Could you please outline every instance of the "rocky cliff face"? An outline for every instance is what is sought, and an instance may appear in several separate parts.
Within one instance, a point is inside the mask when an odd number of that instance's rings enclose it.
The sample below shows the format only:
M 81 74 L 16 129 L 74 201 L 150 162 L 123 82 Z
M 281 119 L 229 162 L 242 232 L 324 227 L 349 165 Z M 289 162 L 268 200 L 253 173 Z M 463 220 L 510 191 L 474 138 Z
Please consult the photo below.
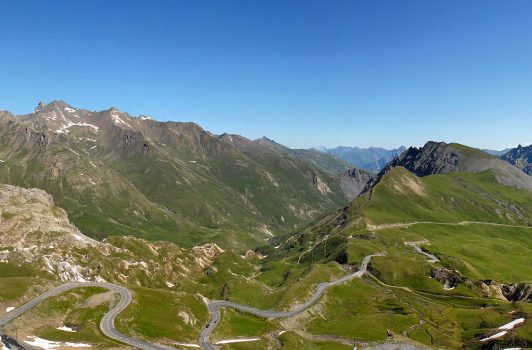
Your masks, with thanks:
M 353 200 L 362 192 L 365 187 L 370 181 L 374 179 L 375 175 L 368 172 L 364 170 L 358 169 L 351 169 L 341 174 L 340 179 L 340 185 L 343 191 L 346 195 L 349 200 Z
M 54 204 L 52 197 L 47 193 L 38 189 L 25 189 L 20 187 L 0 184 L 0 225 L 1 245 L 17 249 L 45 247 L 58 244 L 80 248 L 97 245 L 97 242 L 83 235 L 77 228 L 70 224 L 66 212 Z
M 502 156 L 502 160 L 503 159 L 517 167 L 522 170 L 527 174 L 532 176 L 532 145 L 526 146 L 524 147 L 520 145 L 518 147 L 510 150 Z
M 457 150 L 451 147 L 447 143 L 429 141 L 421 148 L 411 147 L 390 162 L 387 166 L 389 168 L 398 166 L 402 166 L 419 176 L 425 176 L 433 174 L 443 174 L 455 171 L 459 168 L 464 159 L 463 155 Z

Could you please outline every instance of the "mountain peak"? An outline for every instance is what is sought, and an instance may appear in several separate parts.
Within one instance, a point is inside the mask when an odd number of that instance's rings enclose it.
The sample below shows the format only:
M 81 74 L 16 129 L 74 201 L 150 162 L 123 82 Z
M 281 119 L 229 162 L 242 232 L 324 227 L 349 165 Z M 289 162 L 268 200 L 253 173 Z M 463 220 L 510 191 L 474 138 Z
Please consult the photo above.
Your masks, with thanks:
M 75 109 L 67 103 L 62 100 L 55 100 L 47 104 L 45 102 L 41 101 L 38 105 L 34 112 L 50 112 L 56 110 L 69 110 L 74 111 Z
M 46 107 L 46 103 L 44 101 L 40 101 L 34 110 L 34 112 L 38 112 L 42 110 Z

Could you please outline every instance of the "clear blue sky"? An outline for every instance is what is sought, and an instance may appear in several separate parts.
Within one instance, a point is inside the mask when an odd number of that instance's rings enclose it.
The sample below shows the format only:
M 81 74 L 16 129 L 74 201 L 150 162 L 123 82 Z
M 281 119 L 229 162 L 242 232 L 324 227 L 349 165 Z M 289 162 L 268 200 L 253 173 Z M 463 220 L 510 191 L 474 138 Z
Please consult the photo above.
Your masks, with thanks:
M 499 148 L 532 141 L 532 1 L 437 0 L 403 1 L 258 1 L 39 1 L 0 1 L 0 109 L 27 114 L 41 100 L 62 99 L 77 107 L 98 110 L 113 106 L 136 115 L 147 114 L 161 120 L 193 121 L 216 133 L 229 132 L 255 138 L 265 135 L 291 147 L 351 145 L 392 147 L 402 145 L 420 145 L 429 139 L 460 142 L 479 147 Z

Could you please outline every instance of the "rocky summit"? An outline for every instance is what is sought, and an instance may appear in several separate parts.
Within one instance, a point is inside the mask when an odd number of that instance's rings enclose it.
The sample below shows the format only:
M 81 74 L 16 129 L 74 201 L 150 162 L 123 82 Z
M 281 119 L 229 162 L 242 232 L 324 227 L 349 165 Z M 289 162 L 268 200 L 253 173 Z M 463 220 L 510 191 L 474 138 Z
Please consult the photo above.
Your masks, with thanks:
M 502 159 L 503 159 L 514 165 L 528 174 L 532 176 L 532 145 L 524 146 L 518 145 L 518 147 L 510 150 L 503 155 L 502 154 Z

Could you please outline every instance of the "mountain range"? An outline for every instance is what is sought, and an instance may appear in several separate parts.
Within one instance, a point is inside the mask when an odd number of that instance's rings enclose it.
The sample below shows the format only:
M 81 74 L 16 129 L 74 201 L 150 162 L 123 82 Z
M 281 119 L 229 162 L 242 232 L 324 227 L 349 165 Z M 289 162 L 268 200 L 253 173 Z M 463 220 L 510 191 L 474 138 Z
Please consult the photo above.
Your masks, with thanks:
M 16 116 L 6 111 L 0 112 L 0 182 L 19 186 L 41 188 L 54 196 L 56 202 L 67 211 L 73 223 L 89 236 L 99 239 L 112 235 L 128 235 L 177 242 L 185 246 L 214 240 L 225 246 L 251 246 L 282 232 L 288 232 L 324 213 L 331 211 L 353 199 L 360 179 L 348 175 L 349 164 L 329 155 L 310 150 L 292 150 L 265 138 L 254 141 L 238 135 L 214 135 L 194 123 L 160 122 L 145 116 L 134 117 L 115 108 L 97 112 L 75 108 L 62 101 L 54 101 L 48 104 L 40 103 L 31 114 Z
M 400 154 L 407 148 L 403 146 L 395 149 L 386 149 L 378 147 L 361 148 L 355 147 L 340 146 L 335 148 L 316 147 L 314 149 L 334 156 L 347 162 L 352 166 L 371 172 L 376 173 L 380 171 L 387 163 Z

